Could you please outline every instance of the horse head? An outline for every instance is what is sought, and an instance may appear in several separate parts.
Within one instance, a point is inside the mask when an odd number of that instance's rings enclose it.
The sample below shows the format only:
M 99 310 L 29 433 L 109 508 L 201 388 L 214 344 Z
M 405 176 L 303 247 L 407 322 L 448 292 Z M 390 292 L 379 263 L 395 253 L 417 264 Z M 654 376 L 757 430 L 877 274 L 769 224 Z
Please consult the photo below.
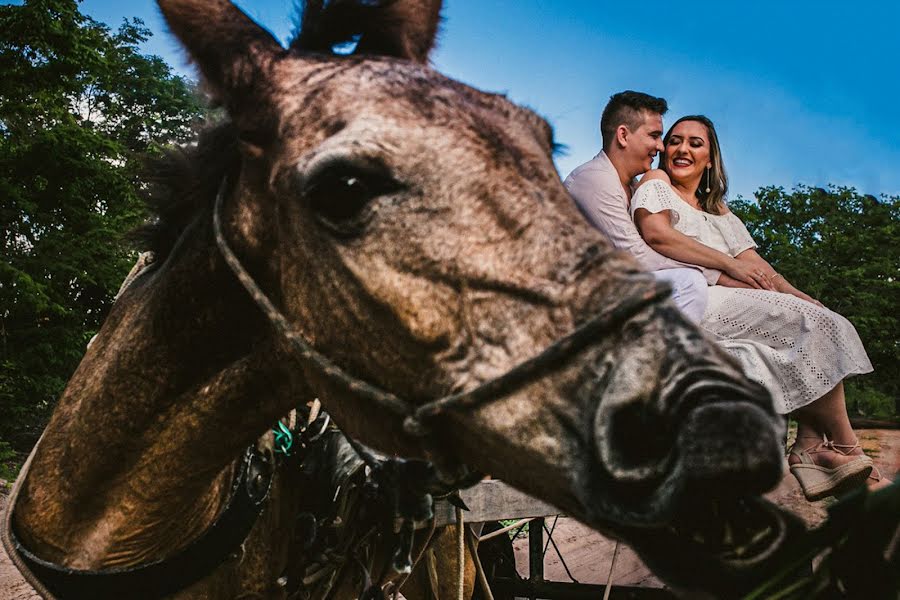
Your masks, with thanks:
M 499 95 L 482 92 L 441 75 L 427 65 L 437 28 L 440 3 L 423 1 L 307 3 L 298 38 L 286 49 L 229 3 L 162 0 L 164 14 L 230 115 L 242 157 L 224 196 L 225 233 L 262 288 L 281 308 L 293 330 L 352 377 L 418 404 L 486 385 L 628 298 L 652 295 L 655 283 L 627 257 L 614 251 L 580 216 L 554 170 L 552 129 L 543 118 Z M 548 371 L 524 380 L 494 401 L 447 414 L 432 425 L 427 447 L 402 426 L 404 421 L 302 360 L 299 373 L 348 433 L 385 452 L 427 456 L 442 464 L 462 463 L 502 478 L 597 526 L 654 527 L 676 520 L 688 497 L 753 495 L 775 484 L 781 472 L 780 429 L 765 391 L 750 382 L 665 300 L 639 309 L 619 325 L 557 359 Z
M 169 206 L 155 232 L 158 264 L 124 293 L 63 399 L 50 429 L 67 432 L 88 402 L 76 399 L 96 383 L 111 361 L 172 366 L 126 424 L 157 442 L 167 419 L 188 411 L 212 422 L 224 442 L 192 451 L 206 475 L 218 473 L 238 449 L 294 404 L 316 394 L 346 433 L 383 452 L 431 459 L 447 474 L 462 466 L 498 477 L 582 520 L 630 539 L 661 573 L 688 586 L 704 585 L 663 553 L 705 560 L 723 572 L 736 569 L 727 554 L 743 541 L 699 540 L 708 507 L 740 506 L 743 515 L 762 509 L 744 502 L 774 485 L 782 473 L 781 428 L 766 391 L 752 383 L 660 294 L 656 282 L 584 221 L 558 177 L 552 158 L 554 143 L 551 125 L 529 109 L 447 78 L 427 64 L 439 21 L 439 0 L 307 1 L 298 37 L 287 49 L 227 0 L 158 0 L 167 21 L 201 71 L 211 96 L 226 109 L 230 120 L 200 141 L 195 161 L 214 159 L 216 166 L 180 184 L 195 203 Z M 486 387 L 496 392 L 490 399 L 457 404 L 417 423 L 427 435 L 359 389 L 378 389 L 412 407 Z M 289 328 L 281 333 L 237 285 L 216 246 L 213 219 L 221 221 L 221 238 Z M 739 558 L 745 566 L 768 553 L 773 542 L 758 543 L 756 532 L 773 528 L 764 516 L 745 527 L 757 545 Z M 130 326 L 168 331 L 165 351 L 128 335 Z M 76 459 L 63 448 L 35 458 L 46 467 Z M 184 478 L 183 468 L 152 470 L 156 480 Z M 328 364 L 311 360 L 289 340 L 300 339 Z M 184 428 L 165 438 L 187 447 Z

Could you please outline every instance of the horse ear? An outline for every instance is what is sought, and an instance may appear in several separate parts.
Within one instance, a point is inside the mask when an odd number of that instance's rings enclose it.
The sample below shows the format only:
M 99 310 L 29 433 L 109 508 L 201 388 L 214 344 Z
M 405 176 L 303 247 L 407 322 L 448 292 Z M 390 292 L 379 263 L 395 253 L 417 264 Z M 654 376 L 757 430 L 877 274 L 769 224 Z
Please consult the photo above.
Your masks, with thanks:
M 231 108 L 251 100 L 255 87 L 266 79 L 259 76 L 264 67 L 284 50 L 274 37 L 228 0 L 158 0 L 158 4 L 170 28 L 187 50 L 191 58 L 198 66 L 210 91 L 216 100 Z
M 356 45 L 351 54 L 390 56 L 425 64 L 435 44 L 440 22 L 441 0 L 304 0 L 301 7 L 302 16 L 299 31 L 291 45 L 291 50 L 296 50 L 337 54 L 334 47 L 343 44 Z

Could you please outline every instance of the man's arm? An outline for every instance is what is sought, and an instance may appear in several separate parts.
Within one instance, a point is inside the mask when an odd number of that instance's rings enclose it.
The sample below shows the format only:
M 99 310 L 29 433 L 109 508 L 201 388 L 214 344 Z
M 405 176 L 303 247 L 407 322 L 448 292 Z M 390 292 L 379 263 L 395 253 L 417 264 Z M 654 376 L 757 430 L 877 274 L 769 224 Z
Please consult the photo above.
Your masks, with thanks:
M 671 259 L 656 252 L 643 240 L 628 213 L 626 195 L 618 181 L 611 181 L 599 170 L 588 169 L 569 176 L 565 182 L 566 186 L 585 218 L 611 241 L 616 248 L 629 252 L 638 260 L 645 269 L 652 271 L 680 268 L 694 268 L 700 270 L 709 285 L 716 284 L 722 272 L 718 270 L 685 263 Z

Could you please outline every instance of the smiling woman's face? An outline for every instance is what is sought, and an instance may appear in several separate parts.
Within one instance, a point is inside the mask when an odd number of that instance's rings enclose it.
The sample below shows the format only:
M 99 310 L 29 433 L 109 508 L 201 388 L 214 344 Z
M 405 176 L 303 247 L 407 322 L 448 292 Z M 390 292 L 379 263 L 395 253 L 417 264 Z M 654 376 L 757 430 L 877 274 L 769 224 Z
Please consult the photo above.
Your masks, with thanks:
M 673 181 L 691 181 L 702 177 L 706 169 L 711 165 L 709 135 L 706 126 L 696 121 L 683 121 L 674 127 L 665 146 L 665 169 Z

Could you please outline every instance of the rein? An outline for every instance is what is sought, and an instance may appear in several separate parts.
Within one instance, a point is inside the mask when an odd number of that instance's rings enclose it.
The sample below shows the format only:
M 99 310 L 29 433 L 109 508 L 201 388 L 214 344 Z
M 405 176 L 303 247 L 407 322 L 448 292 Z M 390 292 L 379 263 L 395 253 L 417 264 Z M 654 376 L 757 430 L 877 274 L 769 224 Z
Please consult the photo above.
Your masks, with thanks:
M 520 363 L 505 373 L 469 391 L 449 395 L 418 405 L 346 372 L 332 360 L 319 352 L 301 335 L 294 330 L 285 316 L 273 303 L 248 272 L 229 246 L 223 233 L 221 218 L 227 179 L 223 179 L 216 198 L 213 217 L 215 239 L 221 254 L 237 278 L 272 325 L 291 345 L 301 359 L 316 368 L 318 372 L 356 396 L 369 401 L 403 419 L 403 428 L 407 434 L 422 441 L 429 435 L 428 423 L 447 412 L 475 408 L 498 399 L 532 381 L 567 358 L 577 353 L 603 335 L 618 327 L 644 309 L 659 302 L 670 295 L 672 289 L 664 282 L 655 282 L 654 288 L 643 294 L 630 296 L 593 317 L 569 334 L 553 343 L 537 355 Z

